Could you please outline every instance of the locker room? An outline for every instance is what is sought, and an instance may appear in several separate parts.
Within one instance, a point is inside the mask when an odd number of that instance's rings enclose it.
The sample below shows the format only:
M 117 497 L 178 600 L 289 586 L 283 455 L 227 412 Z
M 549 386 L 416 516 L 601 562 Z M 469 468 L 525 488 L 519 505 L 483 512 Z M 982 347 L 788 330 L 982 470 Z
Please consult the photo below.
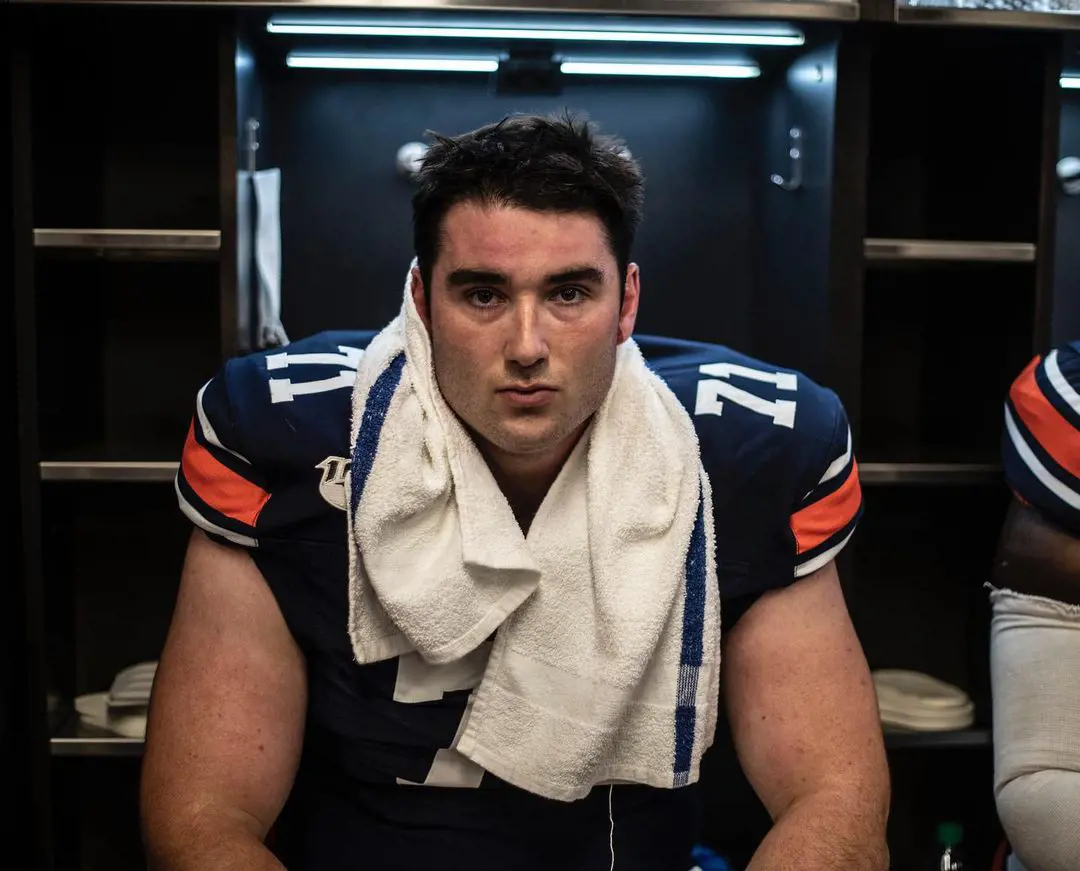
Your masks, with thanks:
M 962 822 L 972 868 L 998 870 L 1003 834 L 994 807 L 986 578 L 1009 497 L 1000 472 L 1001 408 L 1011 382 L 1033 356 L 1080 335 L 1080 44 L 1071 15 L 886 2 L 754 3 L 726 0 L 614 3 L 491 4 L 58 2 L 17 1 L 1 12 L 13 39 L 9 68 L 13 206 L 4 237 L 11 254 L 9 361 L 17 396 L 18 580 L 0 608 L 12 615 L 4 710 L 30 712 L 5 723 L 4 757 L 20 761 L 12 791 L 37 869 L 144 869 L 136 801 L 142 743 L 137 714 L 126 735 L 91 710 L 132 666 L 156 662 L 170 621 L 189 531 L 172 485 L 199 390 L 224 362 L 329 329 L 378 329 L 397 314 L 410 257 L 414 160 L 434 132 L 453 135 L 514 113 L 577 111 L 620 139 L 646 175 L 645 213 L 632 256 L 643 272 L 638 332 L 726 345 L 779 366 L 795 368 L 839 394 L 851 422 L 867 514 L 838 564 L 848 607 L 872 669 L 914 669 L 959 689 L 975 711 L 963 729 L 886 734 L 894 793 L 888 840 L 897 871 L 925 867 L 939 822 Z M 769 828 L 769 817 L 743 776 L 723 722 L 704 764 L 700 844 L 741 870 Z

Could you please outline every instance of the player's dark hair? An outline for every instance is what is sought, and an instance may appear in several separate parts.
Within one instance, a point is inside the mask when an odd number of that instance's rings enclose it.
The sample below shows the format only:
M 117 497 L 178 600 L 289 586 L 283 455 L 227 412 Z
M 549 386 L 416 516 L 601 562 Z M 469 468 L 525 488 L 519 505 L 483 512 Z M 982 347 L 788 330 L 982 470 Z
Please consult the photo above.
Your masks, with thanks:
M 515 115 L 452 138 L 429 131 L 433 140 L 422 162 L 413 199 L 414 248 L 426 292 L 430 292 L 432 268 L 439 250 L 442 221 L 449 209 L 460 202 L 473 201 L 486 205 L 565 213 L 591 212 L 601 220 L 620 272 L 620 291 L 624 285 L 634 236 L 642 216 L 644 179 L 638 164 L 627 155 L 620 140 L 598 133 L 589 121 L 568 113 L 560 116 Z

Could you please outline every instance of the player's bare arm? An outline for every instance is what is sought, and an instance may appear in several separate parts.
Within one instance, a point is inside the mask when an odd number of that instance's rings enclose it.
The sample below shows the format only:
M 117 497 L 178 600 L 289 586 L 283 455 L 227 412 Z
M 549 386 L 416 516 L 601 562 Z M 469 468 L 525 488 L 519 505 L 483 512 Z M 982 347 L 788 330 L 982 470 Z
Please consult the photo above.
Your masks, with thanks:
M 870 672 L 847 612 L 834 562 L 789 587 L 763 595 L 740 621 L 725 642 L 723 674 L 725 696 L 737 753 L 746 775 L 775 822 L 755 854 L 747 871 L 796 871 L 800 869 L 859 871 L 884 871 L 889 867 L 885 834 L 890 787 L 879 717 Z
M 288 796 L 300 757 L 306 701 L 305 663 L 261 574 L 247 553 L 214 542 L 197 530 L 190 541 L 174 615 L 154 682 L 142 775 L 141 810 L 149 867 L 155 871 L 268 871 L 283 868 L 262 843 Z

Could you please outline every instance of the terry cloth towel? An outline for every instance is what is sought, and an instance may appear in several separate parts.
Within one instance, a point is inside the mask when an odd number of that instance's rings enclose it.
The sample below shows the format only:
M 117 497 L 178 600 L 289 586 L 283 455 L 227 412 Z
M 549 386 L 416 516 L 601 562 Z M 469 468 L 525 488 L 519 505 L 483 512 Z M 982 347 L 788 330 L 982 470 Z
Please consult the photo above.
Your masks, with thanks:
M 252 175 L 257 206 L 257 222 L 255 232 L 255 259 L 258 280 L 256 340 L 259 348 L 284 347 L 290 343 L 281 320 L 282 300 L 281 277 L 281 234 L 280 201 L 281 172 L 279 168 L 255 171 Z
M 525 536 L 480 452 L 443 398 L 435 380 L 428 334 L 413 304 L 407 281 L 402 312 L 372 342 L 359 363 L 354 391 L 348 510 L 350 548 L 349 631 L 356 660 L 362 665 L 414 652 L 432 665 L 458 661 L 494 635 L 485 671 L 471 698 L 452 749 L 486 770 L 519 788 L 560 801 L 581 799 L 597 784 L 624 782 L 674 789 L 698 780 L 700 759 L 712 742 L 717 715 L 720 650 L 719 592 L 716 578 L 711 493 L 691 419 L 668 387 L 648 368 L 632 339 L 619 346 L 611 390 L 550 489 Z

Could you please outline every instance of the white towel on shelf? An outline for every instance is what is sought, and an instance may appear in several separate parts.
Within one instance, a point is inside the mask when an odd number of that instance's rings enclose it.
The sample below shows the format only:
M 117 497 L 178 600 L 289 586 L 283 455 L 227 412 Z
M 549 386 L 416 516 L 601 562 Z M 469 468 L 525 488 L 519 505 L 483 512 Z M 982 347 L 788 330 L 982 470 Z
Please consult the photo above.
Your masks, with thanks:
M 145 737 L 148 706 L 158 662 L 150 659 L 122 669 L 114 678 L 108 691 L 83 694 L 75 698 L 75 706 L 81 725 L 107 731 L 126 738 L 141 738 Z
M 252 314 L 252 268 L 254 257 L 254 238 L 255 220 L 254 185 L 251 171 L 239 170 L 237 176 L 237 299 L 236 323 L 240 349 L 245 352 L 250 351 L 252 346 L 251 318 Z
M 429 338 L 411 299 L 407 280 L 402 313 L 373 340 L 360 362 L 354 391 L 348 514 L 350 545 L 349 631 L 356 659 L 361 665 L 413 652 L 432 664 L 456 662 L 495 635 L 480 684 L 474 691 L 455 742 L 455 752 L 511 784 L 565 802 L 584 797 L 596 784 L 628 781 L 671 789 L 697 781 L 701 756 L 713 740 L 718 700 L 720 629 L 711 494 L 691 419 L 667 386 L 648 368 L 633 340 L 620 345 L 610 392 L 546 496 L 525 536 L 478 449 L 444 400 L 435 381 Z
M 908 669 L 878 669 L 872 673 L 882 725 L 904 729 L 930 731 L 946 731 L 968 728 L 973 724 L 975 710 L 973 700 L 959 688 L 924 673 Z
M 281 320 L 281 253 L 280 198 L 281 170 L 276 168 L 251 172 L 256 204 L 256 222 L 254 242 L 254 255 L 258 285 L 256 301 L 256 338 L 257 347 L 263 348 L 284 346 L 290 343 Z
M 108 700 L 111 709 L 148 707 L 153 684 L 158 664 L 157 660 L 148 660 L 122 669 L 115 677 L 109 689 Z

